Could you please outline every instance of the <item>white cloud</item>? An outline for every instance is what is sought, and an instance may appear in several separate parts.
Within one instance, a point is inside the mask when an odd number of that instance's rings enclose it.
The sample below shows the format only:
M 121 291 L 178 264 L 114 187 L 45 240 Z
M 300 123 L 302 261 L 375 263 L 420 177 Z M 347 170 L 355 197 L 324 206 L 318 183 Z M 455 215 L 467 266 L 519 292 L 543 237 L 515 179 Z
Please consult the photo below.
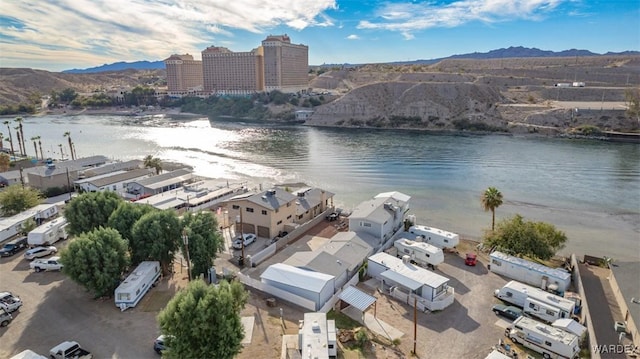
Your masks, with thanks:
M 490 23 L 524 19 L 535 20 L 540 18 L 544 13 L 554 10 L 563 2 L 573 0 L 461 0 L 442 5 L 431 2 L 411 3 L 386 3 L 374 12 L 378 20 L 361 20 L 357 26 L 358 29 L 375 29 L 395 31 L 400 32 L 404 38 L 409 40 L 414 38 L 414 32 L 430 28 L 443 27 L 453 27 L 474 21 L 480 21 Z
M 352 34 L 348 36 L 347 35 L 346 39 L 351 40 L 359 40 L 360 38 L 359 36 L 355 34 Z
M 233 30 L 243 30 L 257 34 L 265 32 L 274 27 L 285 25 L 297 30 L 315 26 L 333 26 L 333 21 L 322 12 L 338 8 L 334 0 L 282 0 L 278 1 L 250 0 L 116 0 L 105 1 L 85 0 L 61 0 L 54 2 L 35 0 L 22 0 L 4 2 L 2 16 L 19 25 L 0 27 L 2 39 L 1 63 L 6 66 L 20 59 L 48 59 L 50 63 L 63 62 L 91 65 L 117 61 L 166 58 L 172 53 L 198 53 L 204 49 L 202 44 L 211 42 L 215 36 L 233 37 Z

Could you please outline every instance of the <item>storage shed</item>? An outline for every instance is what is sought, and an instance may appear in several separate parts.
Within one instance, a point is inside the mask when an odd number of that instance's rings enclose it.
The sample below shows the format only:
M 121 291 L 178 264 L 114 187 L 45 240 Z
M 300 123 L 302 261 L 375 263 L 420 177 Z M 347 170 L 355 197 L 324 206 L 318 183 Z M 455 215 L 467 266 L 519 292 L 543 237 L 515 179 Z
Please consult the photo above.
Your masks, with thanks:
M 307 270 L 281 263 L 276 263 L 268 267 L 260 276 L 262 282 L 293 294 L 310 300 L 314 302 L 316 306 L 315 310 L 319 310 L 334 294 L 334 283 L 335 277 L 330 275 L 313 271 Z

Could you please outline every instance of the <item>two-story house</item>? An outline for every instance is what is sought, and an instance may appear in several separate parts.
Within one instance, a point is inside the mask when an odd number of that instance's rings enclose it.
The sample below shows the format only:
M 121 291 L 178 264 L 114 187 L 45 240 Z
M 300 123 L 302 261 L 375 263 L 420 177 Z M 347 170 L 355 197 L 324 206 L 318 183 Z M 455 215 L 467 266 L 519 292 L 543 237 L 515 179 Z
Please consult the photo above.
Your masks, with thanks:
M 366 233 L 373 236 L 379 240 L 380 245 L 394 234 L 398 230 L 402 227 L 405 215 L 409 208 L 409 204 L 410 196 L 397 192 L 391 192 L 381 193 L 377 195 L 372 199 L 360 203 L 349 217 L 349 230 L 358 233 Z

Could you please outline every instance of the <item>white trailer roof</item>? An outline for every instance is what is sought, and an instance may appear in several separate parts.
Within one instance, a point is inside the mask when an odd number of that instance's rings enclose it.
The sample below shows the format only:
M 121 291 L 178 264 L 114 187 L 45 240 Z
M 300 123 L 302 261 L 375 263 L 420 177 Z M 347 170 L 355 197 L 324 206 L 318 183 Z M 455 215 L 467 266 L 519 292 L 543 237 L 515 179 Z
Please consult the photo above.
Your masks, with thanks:
M 334 279 L 334 276 L 313 271 L 301 269 L 293 266 L 281 263 L 277 263 L 271 265 L 260 275 L 261 279 L 265 279 L 270 281 L 277 282 L 311 291 L 319 294 L 330 280 Z
M 503 287 L 512 289 L 512 290 L 524 293 L 530 298 L 542 303 L 551 304 L 556 307 L 568 312 L 572 312 L 575 306 L 575 302 L 535 287 L 513 280 L 509 282 Z
M 384 266 L 389 269 L 381 274 L 384 277 L 406 286 L 414 290 L 423 285 L 426 285 L 433 288 L 437 288 L 447 283 L 449 279 L 426 269 L 410 263 L 405 263 L 400 259 L 386 253 L 381 252 L 369 257 L 368 259 Z M 418 287 L 415 286 L 419 283 Z
M 420 242 L 412 240 L 405 238 L 401 238 L 394 242 L 403 246 L 412 248 L 417 251 L 425 253 L 434 254 L 443 254 L 442 249 L 432 245 L 425 242 Z
M 571 278 L 571 274 L 568 272 L 560 269 L 552 268 L 520 258 L 513 256 L 508 255 L 499 251 L 495 251 L 490 254 L 490 258 L 501 260 L 522 267 L 538 272 L 546 274 L 547 276 L 560 279 L 564 282 L 570 282 Z

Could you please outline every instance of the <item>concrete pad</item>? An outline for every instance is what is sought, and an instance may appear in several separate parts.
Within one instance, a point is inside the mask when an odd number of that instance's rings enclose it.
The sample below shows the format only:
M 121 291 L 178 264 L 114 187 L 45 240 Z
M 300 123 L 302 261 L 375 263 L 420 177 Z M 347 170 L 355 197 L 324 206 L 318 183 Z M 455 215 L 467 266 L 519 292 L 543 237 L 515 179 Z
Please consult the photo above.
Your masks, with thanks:
M 244 345 L 247 345 L 251 343 L 252 339 L 253 329 L 255 320 L 255 316 L 249 316 L 247 317 L 241 317 L 241 321 L 244 329 L 245 335 L 241 343 Z
M 494 323 L 495 325 L 500 327 L 504 329 L 509 328 L 512 323 L 504 319 L 499 319 Z
M 298 346 L 299 335 L 283 335 L 282 338 L 282 342 L 281 355 L 280 359 L 288 359 L 287 353 L 289 349 L 299 349 Z
M 307 243 L 307 244 L 310 248 L 312 252 L 313 251 L 322 246 L 326 243 L 329 239 L 323 237 L 313 236 Z
M 385 337 L 392 341 L 401 338 L 404 334 L 404 333 L 387 323 L 376 317 L 372 314 L 365 312 L 363 317 L 361 312 L 356 308 L 349 305 L 340 312 L 363 324 L 368 329 L 377 335 Z

